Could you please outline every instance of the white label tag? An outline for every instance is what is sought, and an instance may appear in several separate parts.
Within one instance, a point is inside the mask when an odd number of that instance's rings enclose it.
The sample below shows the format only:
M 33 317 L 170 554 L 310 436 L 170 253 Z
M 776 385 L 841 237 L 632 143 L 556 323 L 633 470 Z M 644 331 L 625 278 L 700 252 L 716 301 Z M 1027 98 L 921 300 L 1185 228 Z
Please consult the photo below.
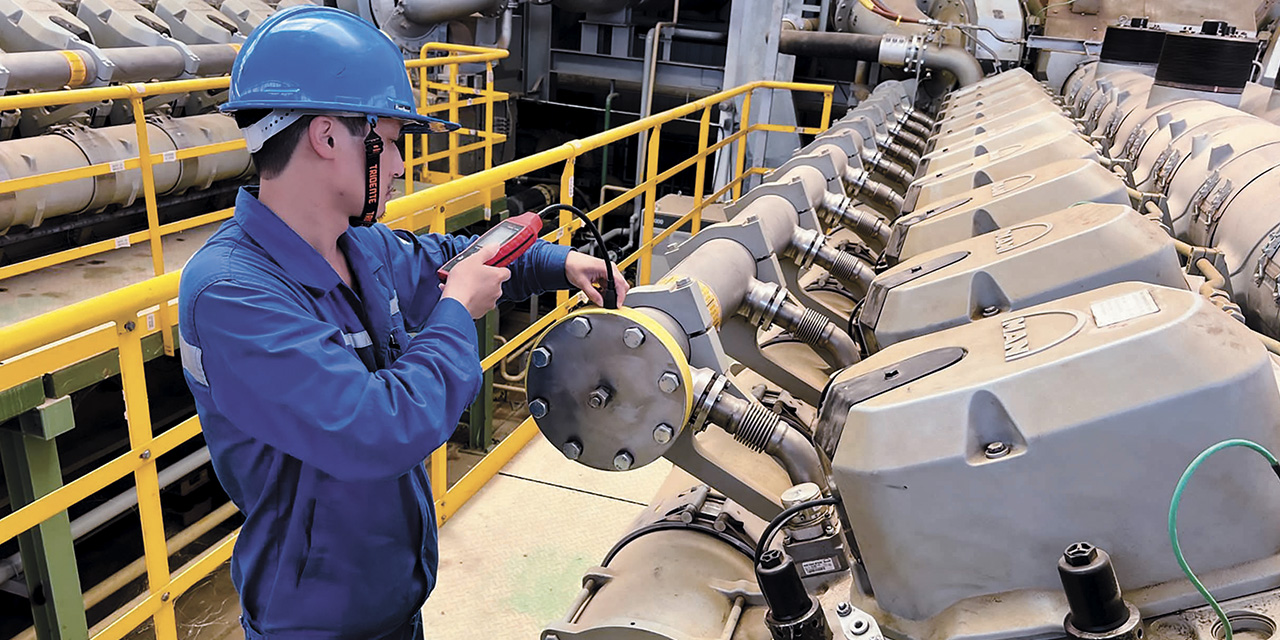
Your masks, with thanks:
M 491 85 L 494 81 L 494 74 L 492 68 L 486 70 L 486 80 L 487 84 Z
M 170 162 L 174 162 L 177 160 L 176 151 L 168 151 L 163 153 L 163 162 L 167 163 Z
M 114 244 L 115 248 L 126 248 L 131 246 L 128 236 L 123 236 L 115 239 Z
M 147 330 L 151 331 L 155 330 L 156 326 L 156 317 L 154 313 L 146 315 L 146 322 Z
M 831 558 L 823 558 L 815 560 L 802 562 L 801 566 L 806 576 L 810 576 L 828 572 L 835 571 L 837 567 L 835 561 Z
M 109 164 L 109 170 L 114 173 L 121 172 L 125 170 L 125 161 L 114 161 Z
M 1160 309 L 1152 297 L 1150 291 L 1144 290 L 1116 297 L 1091 304 L 1090 308 L 1097 326 L 1101 328 L 1143 316 L 1158 313 Z
M 489 221 L 492 216 L 492 212 L 491 205 L 486 204 L 484 211 L 484 220 Z

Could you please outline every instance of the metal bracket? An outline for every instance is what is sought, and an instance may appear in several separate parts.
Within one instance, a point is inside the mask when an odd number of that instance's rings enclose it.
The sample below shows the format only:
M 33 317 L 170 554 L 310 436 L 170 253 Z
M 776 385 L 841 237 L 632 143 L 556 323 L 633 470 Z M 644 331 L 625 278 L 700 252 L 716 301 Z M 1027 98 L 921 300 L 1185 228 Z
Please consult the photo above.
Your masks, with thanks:
M 838 621 L 840 625 L 841 633 L 838 640 L 884 640 L 883 634 L 875 618 L 866 612 L 846 602 L 841 602 L 838 607 L 837 612 Z
M 628 307 L 650 307 L 661 311 L 674 319 L 689 338 L 689 361 L 691 365 L 710 369 L 721 374 L 726 373 L 731 365 L 731 361 L 724 351 L 719 335 L 701 292 L 695 289 L 694 284 L 676 281 L 636 288 L 628 293 Z
M 1133 130 L 1122 148 L 1120 155 L 1122 159 L 1131 160 L 1135 160 L 1140 150 L 1140 140 L 1146 137 L 1147 133 L 1144 126 L 1140 125 Z
M 777 196 L 786 200 L 797 213 L 809 210 L 814 206 L 810 202 L 802 178 L 794 177 L 785 182 L 779 181 L 766 182 L 752 189 L 731 204 L 725 207 L 725 213 L 728 220 L 732 222 L 749 206 L 754 202 L 765 196 Z M 708 228 L 698 235 L 702 235 L 715 226 Z
M 785 163 L 768 174 L 765 178 L 766 182 L 757 188 L 784 176 L 793 169 L 799 167 L 811 167 L 819 171 L 827 181 L 827 191 L 835 193 L 843 193 L 843 182 L 841 173 L 837 168 L 837 160 L 832 157 L 832 151 L 828 149 L 793 157 Z
M 1267 264 L 1271 262 L 1280 248 L 1280 225 L 1268 234 L 1256 265 L 1254 276 L 1254 283 L 1259 286 L 1263 283 Z
M 711 240 L 722 239 L 733 240 L 748 250 L 757 262 L 774 255 L 775 250 L 770 244 L 759 225 L 759 220 L 753 215 L 727 222 L 710 225 L 684 242 L 670 249 L 666 255 L 672 265 L 684 259 L 695 250 Z
M 816 137 L 814 141 L 799 151 L 799 153 L 808 153 L 810 149 L 826 145 L 834 145 L 841 149 L 849 159 L 848 163 L 852 165 L 854 158 L 858 159 L 859 164 L 863 138 L 854 130 L 836 130 L 832 129 Z

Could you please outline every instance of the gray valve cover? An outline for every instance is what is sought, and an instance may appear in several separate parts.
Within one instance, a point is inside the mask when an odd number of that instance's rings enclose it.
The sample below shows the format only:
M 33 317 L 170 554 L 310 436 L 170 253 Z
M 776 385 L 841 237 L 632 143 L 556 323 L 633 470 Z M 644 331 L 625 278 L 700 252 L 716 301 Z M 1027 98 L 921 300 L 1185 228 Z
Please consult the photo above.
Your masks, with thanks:
M 914 337 L 965 324 L 988 315 L 1020 309 L 1118 282 L 1138 281 L 1178 288 L 1186 287 L 1172 239 L 1163 230 L 1125 205 L 1083 204 L 916 256 L 879 275 L 871 286 L 859 319 L 867 344 L 878 349 Z M 963 253 L 957 260 L 948 262 L 948 256 Z
M 1280 442 L 1274 419 L 1280 412 L 1280 398 L 1270 355 L 1245 327 L 1193 292 L 1136 283 L 1123 283 L 896 344 L 838 375 L 824 398 L 818 440 L 838 438 L 832 464 L 877 602 L 887 613 L 918 621 L 954 607 L 1016 608 L 1020 590 L 1060 591 L 1056 562 L 1068 544 L 1085 539 L 1109 550 L 1125 593 L 1143 604 L 1144 615 L 1158 615 L 1194 604 L 1196 595 L 1174 562 L 1165 529 L 1170 496 L 1185 466 L 1206 447 L 1229 437 L 1250 438 L 1275 451 Z M 1248 451 L 1230 451 L 1207 461 L 1183 498 L 1179 527 L 1184 542 L 1194 540 L 1196 570 L 1209 573 L 1274 555 L 1280 547 L 1280 492 L 1266 463 Z M 959 361 L 921 376 L 903 369 L 907 382 L 870 396 L 865 390 L 889 377 L 889 368 L 924 354 L 955 351 L 958 346 L 966 353 Z M 1008 451 L 991 458 L 987 445 Z M 1147 595 L 1140 588 L 1167 582 Z M 1241 568 L 1229 579 L 1243 580 Z
M 1035 145 L 1005 147 L 998 153 L 991 153 L 922 174 L 910 187 L 907 196 L 907 201 L 915 206 L 925 206 L 946 198 L 989 184 L 1021 174 L 1029 167 L 1036 167 L 1059 160 L 1079 158 L 1098 162 L 1101 157 L 1097 149 L 1089 142 L 1077 135 L 1060 138 L 1028 138 L 1027 142 L 1037 141 Z
M 891 262 L 903 259 L 978 235 L 1025 222 L 1046 212 L 1060 210 L 1082 201 L 1127 205 L 1130 201 L 1125 185 L 1120 179 L 1096 162 L 1085 160 L 1065 160 L 1026 170 L 1017 175 L 1000 180 L 916 210 L 895 220 L 884 254 Z

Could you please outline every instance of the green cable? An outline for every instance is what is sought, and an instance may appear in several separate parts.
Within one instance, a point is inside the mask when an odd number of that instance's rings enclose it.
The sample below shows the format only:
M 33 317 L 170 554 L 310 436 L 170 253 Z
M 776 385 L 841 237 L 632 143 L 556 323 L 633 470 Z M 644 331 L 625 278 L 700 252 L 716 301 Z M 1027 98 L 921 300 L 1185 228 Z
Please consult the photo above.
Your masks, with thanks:
M 1264 447 L 1252 441 L 1241 439 L 1231 439 L 1214 444 L 1195 458 L 1185 470 L 1175 488 L 1171 502 L 1168 517 L 1168 532 L 1174 555 L 1182 571 L 1193 585 L 1213 609 L 1223 626 L 1224 632 L 1224 640 L 1232 640 L 1233 636 L 1231 626 L 1226 614 L 1220 605 L 1191 570 L 1184 557 L 1179 543 L 1176 522 L 1180 501 L 1187 484 L 1198 467 L 1209 457 L 1216 452 L 1233 447 L 1244 447 L 1254 450 L 1266 458 L 1276 473 L 1280 477 L 1280 461 Z

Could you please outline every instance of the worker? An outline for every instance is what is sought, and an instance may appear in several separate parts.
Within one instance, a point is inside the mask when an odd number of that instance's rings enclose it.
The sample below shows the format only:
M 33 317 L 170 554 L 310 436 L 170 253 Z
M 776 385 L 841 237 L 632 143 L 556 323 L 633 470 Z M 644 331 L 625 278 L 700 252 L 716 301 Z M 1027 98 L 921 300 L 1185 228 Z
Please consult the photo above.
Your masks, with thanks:
M 442 285 L 437 270 L 474 238 L 395 231 L 374 222 L 384 211 L 393 179 L 405 171 L 396 143 L 402 134 L 448 130 L 455 125 L 417 114 L 400 51 L 382 32 L 353 14 L 319 6 L 297 6 L 277 12 L 250 35 L 234 63 L 225 111 L 235 115 L 257 168 L 261 186 L 240 190 L 233 215 L 183 269 L 179 296 L 181 357 L 218 479 L 245 517 L 230 567 L 242 606 L 246 638 L 383 639 L 422 638 L 420 610 L 434 585 L 438 562 L 436 516 L 423 460 L 446 442 L 483 384 L 475 323 L 500 301 L 575 286 L 599 304 L 596 288 L 607 276 L 605 261 L 540 241 L 508 269 L 485 265 L 492 249 L 459 262 Z M 621 300 L 627 286 L 615 268 Z

